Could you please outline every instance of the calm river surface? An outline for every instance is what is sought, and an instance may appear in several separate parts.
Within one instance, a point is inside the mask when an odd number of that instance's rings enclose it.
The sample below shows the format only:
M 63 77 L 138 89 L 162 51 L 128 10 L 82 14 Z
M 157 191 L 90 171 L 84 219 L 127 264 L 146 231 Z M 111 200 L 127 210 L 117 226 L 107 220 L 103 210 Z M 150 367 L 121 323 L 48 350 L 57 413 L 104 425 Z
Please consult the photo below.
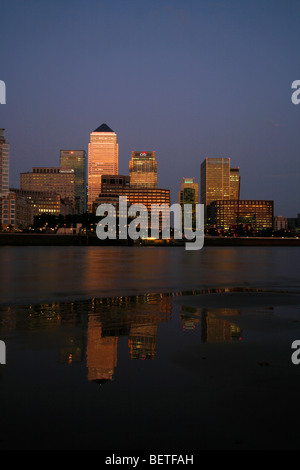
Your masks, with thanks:
M 112 451 L 131 449 L 177 450 L 243 449 L 300 449 L 299 418 L 300 368 L 291 361 L 292 341 L 300 339 L 300 249 L 291 247 L 205 247 L 197 252 L 187 251 L 183 248 L 156 247 L 0 247 L 0 338 L 6 344 L 6 364 L 0 364 L 0 389 L 1 411 L 0 449 L 98 449 Z
M 299 247 L 206 247 L 198 251 L 187 251 L 183 248 L 154 247 L 0 247 L 1 265 L 0 304 L 51 302 L 61 300 L 89 299 L 93 297 L 105 297 L 178 291 L 211 287 L 257 287 L 300 288 L 299 266 L 300 252 Z

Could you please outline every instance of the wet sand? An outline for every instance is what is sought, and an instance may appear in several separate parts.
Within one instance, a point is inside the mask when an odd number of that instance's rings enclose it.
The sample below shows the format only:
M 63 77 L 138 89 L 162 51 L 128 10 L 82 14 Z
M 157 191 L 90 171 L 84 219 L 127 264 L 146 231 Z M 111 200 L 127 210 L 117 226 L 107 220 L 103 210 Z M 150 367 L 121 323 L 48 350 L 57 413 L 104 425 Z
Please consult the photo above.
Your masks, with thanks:
M 295 350 L 291 348 L 292 341 L 300 339 L 300 294 L 262 293 L 225 293 L 196 296 L 178 297 L 174 299 L 174 304 L 187 306 L 198 309 L 205 308 L 217 317 L 238 323 L 241 330 L 241 336 L 238 342 L 214 342 L 200 343 L 178 351 L 175 360 L 183 368 L 193 374 L 200 376 L 202 385 L 198 391 L 200 403 L 206 402 L 198 425 L 205 428 L 198 449 L 230 449 L 253 450 L 300 449 L 300 433 L 298 424 L 300 417 L 300 365 L 293 365 L 291 357 Z M 240 311 L 234 314 L 231 310 Z
M 174 451 L 190 449 L 194 451 L 211 450 L 300 450 L 300 432 L 298 424 L 300 417 L 300 366 L 292 363 L 292 342 L 300 338 L 300 294 L 274 292 L 220 292 L 192 295 L 185 293 L 163 294 L 143 299 L 127 299 L 127 307 L 117 302 L 112 310 L 110 304 L 83 301 L 39 308 L 27 315 L 17 307 L 17 314 L 11 309 L 11 315 L 16 321 L 16 327 L 7 335 L 9 358 L 0 381 L 0 397 L 3 405 L 0 449 L 90 449 L 113 450 L 140 449 Z M 80 339 L 92 337 L 96 348 L 94 358 L 103 361 L 96 351 L 115 341 L 114 334 L 118 334 L 118 350 L 112 378 L 103 385 L 89 380 L 84 347 L 81 361 L 68 364 L 57 360 L 57 354 L 74 352 L 72 344 L 80 344 Z M 131 360 L 128 339 L 142 330 L 146 336 L 153 331 L 153 324 L 156 329 L 155 354 L 150 361 Z M 70 316 L 70 304 L 75 313 L 75 317 Z M 160 315 L 162 322 L 156 323 Z M 165 312 L 173 312 L 169 317 Z

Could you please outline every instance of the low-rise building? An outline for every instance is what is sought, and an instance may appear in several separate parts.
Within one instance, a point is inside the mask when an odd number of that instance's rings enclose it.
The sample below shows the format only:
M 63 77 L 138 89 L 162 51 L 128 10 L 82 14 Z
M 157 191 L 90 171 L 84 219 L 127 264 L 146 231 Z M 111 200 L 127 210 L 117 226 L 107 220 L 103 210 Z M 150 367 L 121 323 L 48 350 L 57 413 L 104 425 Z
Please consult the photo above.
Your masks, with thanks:
M 27 229 L 33 222 L 33 211 L 30 202 L 28 202 L 27 198 L 17 194 L 13 192 L 8 192 L 7 194 L 0 197 L 0 213 L 1 229 L 6 230 Z
M 267 200 L 217 200 L 210 204 L 209 209 L 211 220 L 211 225 L 224 229 L 228 229 L 234 226 L 242 225 L 246 225 L 256 230 L 269 229 L 273 227 L 273 201 Z

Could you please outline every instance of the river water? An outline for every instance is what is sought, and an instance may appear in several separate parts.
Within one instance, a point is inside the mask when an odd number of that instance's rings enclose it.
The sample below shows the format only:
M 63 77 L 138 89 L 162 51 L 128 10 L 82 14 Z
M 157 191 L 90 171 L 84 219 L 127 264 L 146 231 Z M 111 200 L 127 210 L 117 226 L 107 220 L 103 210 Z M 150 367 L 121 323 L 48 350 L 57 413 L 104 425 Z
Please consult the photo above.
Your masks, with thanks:
M 298 247 L 206 247 L 198 251 L 188 251 L 180 247 L 14 247 L 0 247 L 1 265 L 0 304 L 33 303 L 83 299 L 141 294 L 180 291 L 210 287 L 258 287 L 298 289 L 300 285 L 299 267 L 300 251 Z
M 291 343 L 300 338 L 300 249 L 291 247 L 205 247 L 198 252 L 176 247 L 0 247 L 0 338 L 6 344 L 6 364 L 0 364 L 0 389 L 1 413 L 0 449 L 97 449 L 112 451 L 131 449 L 177 450 L 242 449 L 299 449 L 300 435 L 298 425 L 299 417 L 300 369 L 291 360 Z

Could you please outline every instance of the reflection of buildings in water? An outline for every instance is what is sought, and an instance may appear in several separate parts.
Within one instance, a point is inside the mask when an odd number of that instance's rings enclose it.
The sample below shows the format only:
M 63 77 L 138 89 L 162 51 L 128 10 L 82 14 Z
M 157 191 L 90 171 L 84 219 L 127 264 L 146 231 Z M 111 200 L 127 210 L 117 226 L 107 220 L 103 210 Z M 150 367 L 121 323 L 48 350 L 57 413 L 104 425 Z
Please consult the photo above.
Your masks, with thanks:
M 39 330 L 43 331 L 50 329 L 59 333 L 55 338 L 59 352 L 59 363 L 66 364 L 83 363 L 86 359 L 86 364 L 88 371 L 88 381 L 112 381 L 117 362 L 118 337 L 123 336 L 128 337 L 128 346 L 131 359 L 155 358 L 158 323 L 166 323 L 170 321 L 172 310 L 171 299 L 169 295 L 145 294 L 147 295 L 102 299 L 94 299 L 72 302 L 53 303 L 36 305 L 14 309 L 5 309 L 1 316 L 0 323 L 0 331 L 7 332 L 17 329 Z
M 184 331 L 193 330 L 200 324 L 200 308 L 196 308 L 182 305 L 181 310 L 186 313 L 184 313 L 180 314 L 180 318 L 182 325 L 182 327 Z
M 180 317 L 182 325 L 182 327 L 184 331 L 193 330 L 200 324 L 200 318 L 197 318 L 191 315 L 183 314 L 181 314 Z
M 86 363 L 88 371 L 88 380 L 93 381 L 105 382 L 111 380 L 112 380 L 115 368 L 117 364 L 117 353 L 118 337 L 114 336 L 108 336 L 102 337 L 102 324 L 96 316 L 90 315 L 88 323 L 87 338 Z
M 231 341 L 237 339 L 241 339 L 241 331 L 240 327 L 236 324 L 221 317 L 226 316 L 234 316 L 240 314 L 240 310 L 236 309 L 231 309 L 227 308 L 221 309 L 205 309 L 205 307 L 202 311 L 201 321 L 202 329 L 202 338 L 203 342 L 216 342 Z
M 63 346 L 60 347 L 59 354 L 59 363 L 67 364 L 78 363 L 82 363 L 85 359 L 85 353 L 84 355 L 85 348 L 84 339 L 82 334 L 81 337 L 72 335 L 65 338 Z
M 14 330 L 15 330 L 17 320 L 15 311 L 9 307 L 8 308 L 0 311 L 0 330 L 2 335 L 5 335 L 9 333 Z
M 162 298 L 160 303 L 147 304 L 144 313 L 140 306 L 138 311 L 136 314 L 132 312 L 128 316 L 130 323 L 130 329 L 128 341 L 129 350 L 131 359 L 154 359 L 156 352 L 156 341 L 158 325 L 160 323 L 166 323 L 171 320 L 172 306 Z
M 163 298 L 159 301 L 152 301 L 147 298 L 126 299 L 123 298 L 118 301 L 111 299 L 93 301 L 91 312 L 88 317 L 87 338 L 87 358 L 88 380 L 96 380 L 105 381 L 112 380 L 117 363 L 117 355 L 118 337 L 127 335 L 130 354 L 130 359 L 143 359 L 155 357 L 156 338 L 158 323 L 166 322 L 170 321 L 172 308 L 170 303 Z
M 195 330 L 196 326 L 201 325 L 201 334 L 203 342 L 216 342 L 231 341 L 237 338 L 241 339 L 241 330 L 238 325 L 224 318 L 224 316 L 235 316 L 240 314 L 240 310 L 236 309 L 224 308 L 209 309 L 203 308 L 203 309 L 186 306 L 181 306 L 182 313 L 180 315 L 182 326 L 185 331 L 190 330 Z
M 128 342 L 130 354 L 130 359 L 154 359 L 155 355 L 156 345 L 157 327 L 157 323 L 150 324 L 148 323 L 144 325 L 140 324 L 136 324 L 132 323 L 130 328 L 130 332 Z
M 86 359 L 86 365 L 88 369 L 88 380 L 103 381 L 112 381 L 117 363 L 118 337 L 128 337 L 129 354 L 131 359 L 154 359 L 156 354 L 156 347 L 158 324 L 167 323 L 171 320 L 172 310 L 172 296 L 165 294 L 149 294 L 138 296 L 118 297 L 107 299 L 94 299 L 72 302 L 44 304 L 27 308 L 7 309 L 1 311 L 0 330 L 3 333 L 16 329 L 42 330 L 50 328 L 61 332 L 60 328 L 64 328 L 63 333 L 57 336 L 59 351 L 59 362 L 64 364 L 83 363 Z M 241 338 L 241 328 L 228 317 L 241 314 L 238 309 L 217 309 L 198 308 L 181 305 L 180 319 L 184 330 L 194 330 L 200 326 L 201 330 L 201 338 L 203 342 L 215 342 L 230 341 Z

